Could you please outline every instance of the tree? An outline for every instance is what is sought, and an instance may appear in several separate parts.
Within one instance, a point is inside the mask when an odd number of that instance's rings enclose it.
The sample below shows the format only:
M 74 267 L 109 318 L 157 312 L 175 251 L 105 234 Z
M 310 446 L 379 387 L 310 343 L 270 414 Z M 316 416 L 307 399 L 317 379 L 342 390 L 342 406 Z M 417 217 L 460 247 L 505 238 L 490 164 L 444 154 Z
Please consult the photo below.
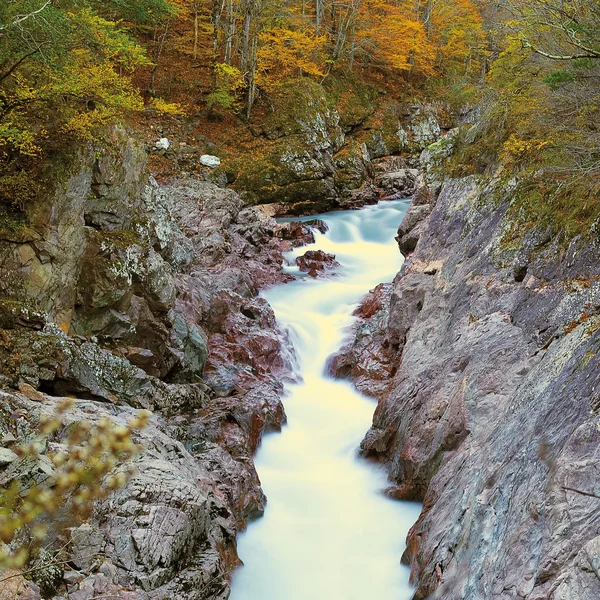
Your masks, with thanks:
M 69 140 L 88 140 L 94 138 L 105 125 L 143 107 L 141 98 L 128 76 L 137 66 L 150 64 L 144 50 L 121 25 L 98 14 L 86 3 L 73 0 L 16 0 L 0 4 L 0 120 L 0 202 L 15 206 L 26 202 L 34 195 L 35 178 L 27 175 L 43 161 L 46 150 L 67 145 Z
M 560 0 L 536 0 L 525 2 L 517 0 L 507 0 L 507 5 L 514 18 L 507 25 L 524 47 L 552 60 L 567 61 L 582 59 L 600 59 L 600 6 L 596 0 L 582 0 L 567 2 Z

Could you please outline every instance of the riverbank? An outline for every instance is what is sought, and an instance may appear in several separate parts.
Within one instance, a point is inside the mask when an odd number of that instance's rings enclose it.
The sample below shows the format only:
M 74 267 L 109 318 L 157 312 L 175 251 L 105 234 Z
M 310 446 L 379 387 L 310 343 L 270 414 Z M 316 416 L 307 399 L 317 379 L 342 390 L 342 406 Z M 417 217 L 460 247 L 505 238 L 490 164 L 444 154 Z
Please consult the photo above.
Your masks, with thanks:
M 339 374 L 354 376 L 360 389 L 376 389 L 379 402 L 372 427 L 361 444 L 363 454 L 386 464 L 393 484 L 389 491 L 393 497 L 423 501 L 424 511 L 410 533 L 404 559 L 411 567 L 416 599 L 523 598 L 528 600 L 591 599 L 600 595 L 600 576 L 595 566 L 599 544 L 597 454 L 600 443 L 597 408 L 600 338 L 600 263 L 597 245 L 578 236 L 566 247 L 541 224 L 532 226 L 525 234 L 515 232 L 510 190 L 483 178 L 446 179 L 426 212 L 413 205 L 399 230 L 400 243 L 412 231 L 416 243 L 388 293 L 373 307 L 373 296 L 363 306 L 355 339 L 336 360 L 338 365 L 353 365 Z M 376 369 L 361 366 L 386 365 L 391 378 L 382 386 Z
M 291 375 L 292 348 L 260 291 L 292 277 L 282 271 L 283 250 L 309 243 L 320 235 L 320 223 L 291 230 L 277 224 L 259 208 L 246 207 L 236 193 L 189 177 L 158 186 L 146 171 L 141 148 L 115 131 L 115 153 L 82 155 L 79 169 L 56 190 L 51 202 L 44 198 L 29 207 L 28 225 L 3 232 L 0 242 L 2 398 L 4 409 L 0 419 L 5 460 L 1 474 L 4 486 L 15 480 L 45 482 L 44 465 L 20 460 L 11 449 L 35 436 L 43 415 L 51 413 L 65 395 L 77 399 L 65 423 L 97 422 L 104 416 L 121 423 L 137 407 L 154 411 L 149 427 L 136 438 L 146 449 L 133 463 L 138 472 L 122 489 L 95 505 L 94 511 L 82 526 L 75 516 L 59 527 L 48 540 L 49 557 L 62 546 L 69 549 L 65 566 L 51 571 L 51 584 L 47 589 L 14 577 L 15 585 L 28 586 L 33 597 L 81 598 L 90 593 L 109 593 L 120 598 L 171 598 L 184 593 L 191 598 L 227 598 L 230 574 L 239 563 L 235 535 L 264 510 L 265 499 L 252 459 L 265 431 L 281 428 L 286 418 L 281 401 L 284 380 Z M 48 569 L 42 566 L 35 571 L 35 581 L 43 581 Z M 65 428 L 51 443 L 62 444 Z

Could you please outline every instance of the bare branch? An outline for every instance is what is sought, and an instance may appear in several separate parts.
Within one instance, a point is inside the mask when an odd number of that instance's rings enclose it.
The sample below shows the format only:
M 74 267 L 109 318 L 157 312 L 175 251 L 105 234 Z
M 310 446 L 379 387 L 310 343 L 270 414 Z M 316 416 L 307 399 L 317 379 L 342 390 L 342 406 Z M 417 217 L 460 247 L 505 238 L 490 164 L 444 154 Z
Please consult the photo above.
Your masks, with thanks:
M 10 23 L 6 25 L 0 25 L 0 32 L 9 28 L 12 27 L 18 26 L 25 21 L 41 13 L 51 4 L 52 0 L 47 0 L 40 8 L 30 13 L 23 15 L 19 15 Z
M 598 499 L 600 499 L 600 496 L 593 493 L 587 492 L 582 491 L 577 489 L 565 486 L 564 485 L 564 490 L 573 492 L 581 495 Z

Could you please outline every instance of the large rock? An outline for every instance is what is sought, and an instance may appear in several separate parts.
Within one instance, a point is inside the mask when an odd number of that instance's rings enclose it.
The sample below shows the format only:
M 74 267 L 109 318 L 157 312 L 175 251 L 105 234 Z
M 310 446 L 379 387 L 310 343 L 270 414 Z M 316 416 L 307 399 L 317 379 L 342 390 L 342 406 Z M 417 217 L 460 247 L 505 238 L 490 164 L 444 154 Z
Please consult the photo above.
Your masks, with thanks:
M 375 413 L 373 425 L 362 443 L 362 453 L 387 463 L 393 484 L 389 493 L 396 497 L 423 501 L 423 512 L 410 533 L 404 560 L 411 565 L 417 600 L 432 597 L 448 599 L 481 598 L 550 600 L 600 597 L 597 530 L 600 525 L 597 451 L 600 446 L 597 411 L 600 335 L 600 263 L 597 247 L 576 238 L 567 250 L 536 227 L 513 244 L 505 242 L 510 228 L 507 200 L 497 204 L 498 188 L 481 186 L 474 177 L 446 182 L 429 217 L 422 224 L 420 239 L 393 285 L 387 326 L 367 335 L 366 342 L 384 336 L 394 373 Z M 348 352 L 363 364 L 361 336 Z M 343 374 L 352 374 L 352 361 L 338 362 Z
M 416 187 L 416 183 L 419 173 L 418 169 L 401 169 L 401 170 L 385 173 L 378 179 L 377 183 L 385 195 L 391 197 L 408 197 L 412 195 Z
M 321 272 L 340 266 L 336 260 L 335 255 L 319 250 L 309 250 L 302 255 L 296 258 L 296 263 L 300 270 L 306 272 L 312 277 L 316 277 Z
M 108 596 L 125 600 L 153 600 L 226 598 L 230 571 L 238 564 L 234 538 L 249 519 L 262 513 L 265 499 L 251 458 L 265 431 L 280 428 L 286 417 L 280 399 L 283 392 L 282 380 L 289 374 L 291 352 L 287 335 L 279 330 L 270 306 L 257 295 L 262 288 L 290 279 L 282 271 L 283 258 L 275 221 L 257 208 L 245 207 L 236 192 L 192 179 L 173 180 L 162 188 L 147 174 L 139 145 L 116 134 L 115 144 L 124 162 L 99 149 L 82 154 L 64 186 L 58 183 L 55 196 L 30 208 L 31 228 L 0 235 L 0 385 L 13 391 L 0 391 L 0 438 L 7 444 L 0 459 L 0 486 L 20 478 L 24 486 L 44 481 L 52 471 L 46 455 L 23 471 L 23 461 L 14 460 L 10 435 L 15 430 L 20 441 L 32 439 L 41 413 L 51 411 L 61 396 L 77 398 L 69 420 L 94 422 L 104 416 L 120 422 L 141 407 L 156 411 L 150 427 L 139 435 L 145 452 L 135 459 L 137 473 L 126 486 L 95 507 L 87 522 L 70 530 L 71 564 L 81 572 L 66 571 L 61 597 L 82 600 Z
M 367 295 L 354 314 L 358 317 L 358 321 L 353 326 L 348 339 L 341 349 L 328 360 L 328 369 L 331 375 L 338 378 L 350 378 L 361 393 L 380 399 L 389 388 L 391 377 L 395 369 L 391 356 L 389 345 L 385 332 L 388 324 L 390 296 L 394 287 L 390 284 L 381 284 Z

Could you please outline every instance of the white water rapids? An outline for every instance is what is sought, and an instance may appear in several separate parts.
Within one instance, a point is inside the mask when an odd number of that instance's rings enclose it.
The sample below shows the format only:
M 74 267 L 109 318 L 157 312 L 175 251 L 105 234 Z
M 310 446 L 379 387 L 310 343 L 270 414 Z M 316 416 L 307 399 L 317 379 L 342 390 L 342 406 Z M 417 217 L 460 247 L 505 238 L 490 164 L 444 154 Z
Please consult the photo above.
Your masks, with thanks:
M 302 382 L 286 384 L 285 404 L 288 422 L 281 435 L 266 435 L 254 460 L 268 501 L 264 517 L 252 523 L 239 539 L 238 550 L 244 564 L 233 576 L 231 600 L 410 600 L 413 592 L 408 582 L 409 569 L 399 564 L 407 532 L 419 515 L 419 505 L 389 500 L 382 492 L 388 484 L 384 470 L 357 456 L 357 447 L 371 423 L 375 402 L 360 395 L 349 383 L 329 378 L 325 373 L 326 358 L 340 348 L 348 327 L 354 320 L 352 313 L 362 297 L 379 283 L 392 281 L 403 261 L 393 236 L 409 205 L 408 200 L 386 201 L 357 211 L 346 211 L 319 215 L 331 228 L 324 236 L 315 231 L 316 243 L 296 250 L 288 255 L 291 260 L 311 249 L 320 249 L 334 254 L 341 265 L 336 276 L 314 280 L 306 276 L 268 290 L 264 295 L 273 308 L 280 324 L 290 330 L 298 358 L 297 370 Z M 289 271 L 298 273 L 297 268 L 289 267 Z

